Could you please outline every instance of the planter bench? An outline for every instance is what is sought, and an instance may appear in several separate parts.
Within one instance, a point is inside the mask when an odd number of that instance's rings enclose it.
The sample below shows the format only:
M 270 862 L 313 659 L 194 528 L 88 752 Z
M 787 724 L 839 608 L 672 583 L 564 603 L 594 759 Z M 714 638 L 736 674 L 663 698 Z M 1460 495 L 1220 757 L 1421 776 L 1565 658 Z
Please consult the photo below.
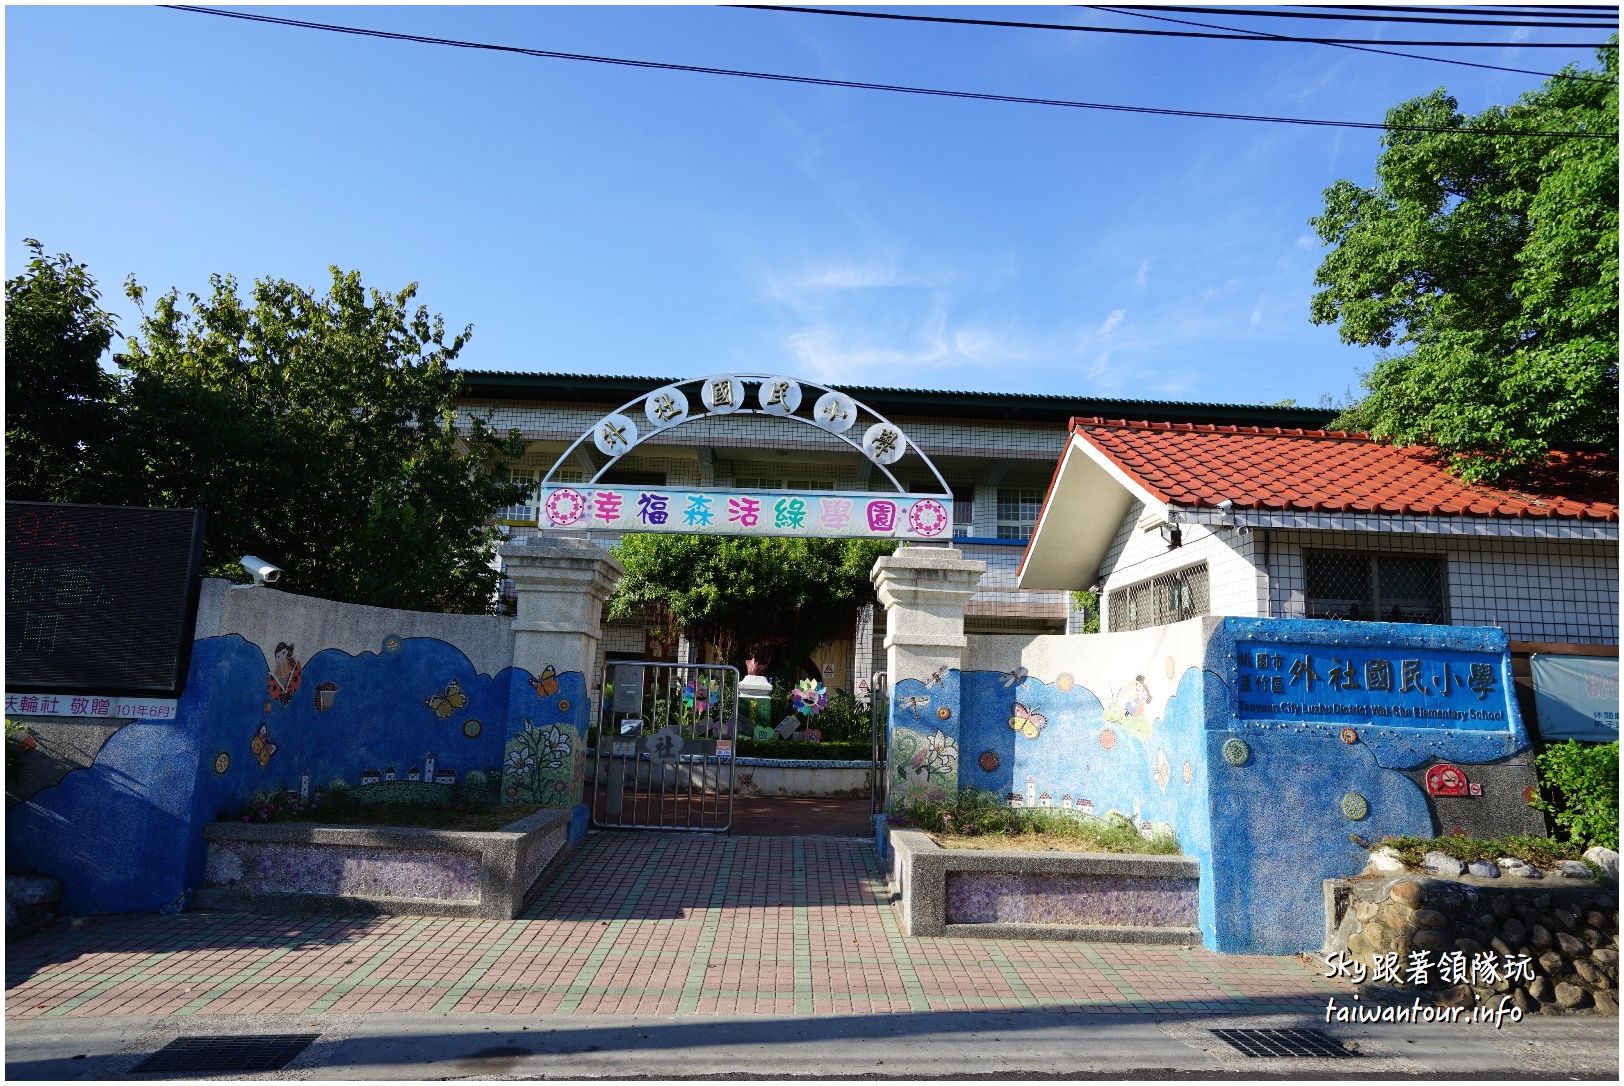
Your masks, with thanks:
M 924 832 L 881 825 L 881 861 L 887 859 L 893 899 L 899 904 L 903 934 L 919 936 L 966 936 L 992 938 L 1033 938 L 1171 944 L 1199 944 L 1198 913 L 1199 862 L 1187 857 L 1014 850 L 953 850 L 941 848 Z
M 433 915 L 509 919 L 518 916 L 554 861 L 566 854 L 569 809 L 540 811 L 497 831 L 462 831 L 380 826 L 337 826 L 308 823 L 213 823 L 206 827 L 205 879 L 195 898 L 196 907 L 247 912 L 322 912 Z

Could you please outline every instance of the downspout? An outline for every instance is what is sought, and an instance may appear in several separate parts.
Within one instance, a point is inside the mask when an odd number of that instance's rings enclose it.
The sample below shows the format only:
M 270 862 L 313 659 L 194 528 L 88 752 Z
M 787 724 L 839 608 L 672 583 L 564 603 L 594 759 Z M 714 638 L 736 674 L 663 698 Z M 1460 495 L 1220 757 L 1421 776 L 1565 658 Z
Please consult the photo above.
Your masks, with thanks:
M 1269 566 L 1269 533 L 1267 529 L 1253 528 L 1254 544 L 1259 553 L 1259 569 L 1262 575 L 1263 599 L 1263 613 L 1260 617 L 1267 618 L 1274 617 L 1274 602 L 1272 596 L 1272 578 Z

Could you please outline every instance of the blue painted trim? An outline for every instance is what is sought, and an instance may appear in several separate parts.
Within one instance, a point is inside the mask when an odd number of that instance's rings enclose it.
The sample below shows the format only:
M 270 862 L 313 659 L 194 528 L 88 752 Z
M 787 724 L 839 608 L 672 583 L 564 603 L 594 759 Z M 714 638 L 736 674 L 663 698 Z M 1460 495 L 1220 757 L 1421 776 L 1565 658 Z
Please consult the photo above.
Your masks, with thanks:
M 1026 538 L 1011 539 L 992 537 L 966 537 L 954 537 L 950 542 L 983 545 L 1017 547 L 1025 548 L 1030 540 Z

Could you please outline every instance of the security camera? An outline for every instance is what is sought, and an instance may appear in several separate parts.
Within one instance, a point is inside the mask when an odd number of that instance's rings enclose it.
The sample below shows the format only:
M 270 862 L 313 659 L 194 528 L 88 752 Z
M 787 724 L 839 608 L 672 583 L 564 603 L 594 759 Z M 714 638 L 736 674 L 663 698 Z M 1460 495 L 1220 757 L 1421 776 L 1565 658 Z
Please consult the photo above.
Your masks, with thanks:
M 279 581 L 283 573 L 282 569 L 256 556 L 250 555 L 244 555 L 239 559 L 239 563 L 246 572 L 251 576 L 254 586 L 272 585 Z
M 1232 499 L 1226 498 L 1217 503 L 1217 509 L 1227 512 L 1234 508 L 1234 503 Z

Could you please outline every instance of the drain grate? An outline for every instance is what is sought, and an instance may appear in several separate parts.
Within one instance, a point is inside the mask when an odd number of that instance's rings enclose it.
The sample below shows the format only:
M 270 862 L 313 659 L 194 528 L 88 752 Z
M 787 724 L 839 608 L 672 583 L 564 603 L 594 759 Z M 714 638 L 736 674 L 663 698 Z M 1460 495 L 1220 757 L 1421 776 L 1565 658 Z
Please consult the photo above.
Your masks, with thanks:
M 1258 1058 L 1348 1058 L 1357 1054 L 1342 1047 L 1336 1040 L 1316 1030 L 1297 1028 L 1280 1029 L 1211 1029 L 1211 1033 L 1247 1057 Z
M 317 1033 L 216 1036 L 189 1036 L 177 1038 L 149 1056 L 133 1068 L 131 1073 L 187 1076 L 280 1070 L 321 1035 Z

